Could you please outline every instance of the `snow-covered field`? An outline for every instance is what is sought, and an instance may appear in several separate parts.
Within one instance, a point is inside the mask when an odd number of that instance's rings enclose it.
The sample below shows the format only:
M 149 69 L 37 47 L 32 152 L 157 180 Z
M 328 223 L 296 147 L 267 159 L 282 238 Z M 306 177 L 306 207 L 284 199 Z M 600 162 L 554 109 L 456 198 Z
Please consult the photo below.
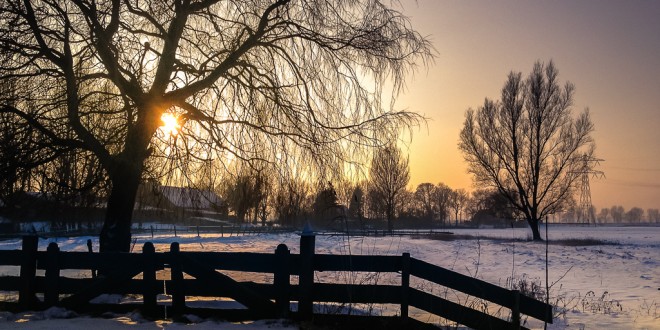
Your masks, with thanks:
M 549 228 L 550 242 L 561 240 L 562 244 L 550 244 L 548 254 L 550 293 L 550 303 L 557 306 L 555 323 L 547 328 L 554 329 L 660 329 L 660 227 L 572 227 L 556 225 Z M 413 257 L 503 286 L 508 286 L 513 277 L 513 283 L 538 284 L 545 289 L 546 244 L 525 241 L 529 234 L 527 229 L 453 230 L 459 240 L 417 239 L 409 237 L 378 237 L 316 236 L 317 253 L 348 254 L 399 255 L 407 251 Z M 145 321 L 138 315 L 115 315 L 102 320 L 76 316 L 68 311 L 53 309 L 45 312 L 12 314 L 0 311 L 0 329 L 40 329 L 59 328 L 84 329 L 94 326 L 106 329 L 176 329 L 190 327 L 183 324 Z M 139 250 L 144 242 L 151 240 L 159 251 L 167 251 L 171 242 L 178 241 L 184 251 L 220 251 L 273 252 L 278 244 L 285 243 L 293 253 L 298 253 L 299 235 L 293 234 L 222 237 L 215 235 L 180 235 L 176 238 L 171 235 L 156 236 L 152 239 L 150 235 L 136 235 L 135 249 Z M 347 283 L 401 283 L 397 274 L 342 274 L 328 272 L 316 274 L 319 281 Z M 297 327 L 283 321 L 261 321 L 245 324 L 218 323 L 214 321 L 198 320 L 194 327 L 198 329 L 220 327 L 228 329 L 280 329 Z M 474 299 L 413 278 L 410 285 L 465 304 L 477 304 Z M 56 241 L 63 251 L 85 251 L 87 237 L 40 240 L 40 250 L 44 250 L 50 241 Z M 358 309 L 378 314 L 396 314 L 397 306 L 353 306 Z M 413 309 L 410 314 L 424 321 L 443 324 L 451 324 Z M 0 241 L 0 249 L 20 249 L 20 239 Z M 530 318 L 525 326 L 543 329 L 543 324 Z M 0 268 L 0 274 L 15 274 L 15 267 Z M 464 239 L 461 235 L 479 235 L 481 239 Z M 601 242 L 594 245 L 584 245 L 585 240 Z

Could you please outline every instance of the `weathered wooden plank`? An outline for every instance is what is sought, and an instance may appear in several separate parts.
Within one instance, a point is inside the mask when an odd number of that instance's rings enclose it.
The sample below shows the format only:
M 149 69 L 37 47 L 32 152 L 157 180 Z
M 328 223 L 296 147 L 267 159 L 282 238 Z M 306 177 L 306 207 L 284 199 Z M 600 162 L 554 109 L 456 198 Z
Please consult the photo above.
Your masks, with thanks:
M 228 296 L 247 307 L 254 310 L 267 313 L 275 314 L 275 305 L 272 301 L 229 277 L 216 271 L 213 269 L 199 263 L 195 260 L 181 256 L 181 260 L 184 272 L 209 285 L 211 284 L 226 287 L 228 292 Z
M 430 294 L 414 289 L 409 289 L 410 305 L 445 318 L 474 329 L 515 329 L 518 327 L 510 323 L 496 317 L 487 314 L 461 305 Z M 518 329 L 525 329 L 523 326 Z
M 180 252 L 181 256 L 210 268 L 220 270 L 244 271 L 248 272 L 271 273 L 275 271 L 275 254 L 239 252 L 234 253 L 220 252 Z
M 511 309 L 514 307 L 514 296 L 511 290 L 506 289 L 481 280 L 477 279 L 440 267 L 433 265 L 417 259 L 411 258 L 411 274 L 430 281 L 462 292 L 473 296 L 478 297 Z M 552 306 L 525 296 L 520 296 L 520 312 L 529 316 L 552 323 Z
M 59 289 L 59 294 L 73 294 L 78 293 L 98 283 L 102 279 L 84 278 L 76 278 L 60 277 L 58 281 Z M 111 294 L 141 294 L 143 291 L 146 285 L 143 280 L 135 279 L 131 279 L 127 280 L 119 281 L 114 285 L 108 284 L 104 289 L 102 293 Z M 47 285 L 44 277 L 36 277 L 36 292 L 45 292 Z M 156 294 L 164 293 L 162 282 L 157 282 L 152 289 L 155 290 Z
M 21 250 L 0 250 L 0 265 L 5 266 L 19 266 L 21 265 L 22 257 L 23 254 Z
M 401 287 L 397 286 L 381 285 L 351 285 L 341 284 L 315 283 L 313 287 L 313 295 L 312 297 L 314 301 L 327 302 L 362 303 L 382 303 L 401 304 Z
M 21 284 L 21 280 L 20 277 L 16 276 L 1 276 L 0 279 L 0 291 L 18 291 Z
M 553 306 L 527 296 L 520 294 L 519 297 L 519 308 L 520 312 L 535 318 L 539 320 L 544 321 L 551 324 L 553 323 Z
M 314 257 L 314 269 L 318 271 L 349 271 L 372 272 L 397 272 L 401 270 L 401 256 L 378 256 L 356 255 L 337 255 L 315 254 Z
M 82 270 L 109 268 L 120 267 L 125 268 L 127 267 L 136 269 L 141 267 L 144 255 L 135 253 L 121 253 L 107 252 L 103 253 L 75 252 L 59 252 L 59 261 L 60 269 L 84 269 Z M 47 257 L 46 252 L 38 252 L 38 269 L 45 269 L 47 265 Z
M 132 269 L 125 269 L 121 267 L 113 272 L 109 272 L 105 274 L 105 277 L 99 277 L 87 287 L 82 287 L 79 291 L 68 297 L 62 299 L 62 304 L 68 306 L 73 306 L 87 303 L 92 299 L 104 293 L 109 293 L 131 281 L 128 281 L 141 272 L 140 270 Z M 139 290 L 133 293 L 140 293 L 143 291 Z

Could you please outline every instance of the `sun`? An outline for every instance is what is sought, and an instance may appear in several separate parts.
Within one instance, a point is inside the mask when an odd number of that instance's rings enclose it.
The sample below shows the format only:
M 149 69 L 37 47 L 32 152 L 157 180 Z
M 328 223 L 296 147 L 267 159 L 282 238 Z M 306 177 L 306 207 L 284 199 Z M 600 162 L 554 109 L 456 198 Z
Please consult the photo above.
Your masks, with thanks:
M 177 135 L 180 128 L 180 125 L 178 121 L 178 117 L 175 115 L 171 113 L 164 113 L 161 117 L 162 125 L 158 128 L 166 135 Z

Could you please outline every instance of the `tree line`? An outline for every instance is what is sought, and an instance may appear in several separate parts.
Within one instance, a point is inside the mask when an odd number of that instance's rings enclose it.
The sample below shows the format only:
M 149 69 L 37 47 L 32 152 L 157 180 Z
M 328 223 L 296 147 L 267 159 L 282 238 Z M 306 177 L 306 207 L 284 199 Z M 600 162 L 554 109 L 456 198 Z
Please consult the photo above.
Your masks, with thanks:
M 596 207 L 592 207 L 590 214 L 593 214 L 593 219 L 591 220 L 580 219 L 580 211 L 578 207 L 574 202 L 567 207 L 565 211 L 557 215 L 555 221 L 562 222 L 593 222 L 603 224 L 611 223 L 615 224 L 636 223 L 660 223 L 660 210 L 656 208 L 649 208 L 645 210 L 639 207 L 633 207 L 627 210 L 621 205 L 614 205 L 609 208 L 602 208 L 596 214 Z
M 438 226 L 452 226 L 465 225 L 467 221 L 473 224 L 508 225 L 512 219 L 520 218 L 513 207 L 496 190 L 482 189 L 469 193 L 464 189 L 453 189 L 446 184 L 420 183 L 413 189 L 409 188 L 409 166 L 407 158 L 402 155 L 401 150 L 393 146 L 387 146 L 376 151 L 372 159 L 369 174 L 363 179 L 354 179 L 346 177 L 313 183 L 308 180 L 292 178 L 284 181 L 266 171 L 245 167 L 236 175 L 227 176 L 216 190 L 225 198 L 232 214 L 241 222 L 266 224 L 272 222 L 285 226 L 299 227 L 308 221 L 317 226 L 340 228 L 345 225 L 373 227 L 381 225 L 389 230 L 413 225 Z

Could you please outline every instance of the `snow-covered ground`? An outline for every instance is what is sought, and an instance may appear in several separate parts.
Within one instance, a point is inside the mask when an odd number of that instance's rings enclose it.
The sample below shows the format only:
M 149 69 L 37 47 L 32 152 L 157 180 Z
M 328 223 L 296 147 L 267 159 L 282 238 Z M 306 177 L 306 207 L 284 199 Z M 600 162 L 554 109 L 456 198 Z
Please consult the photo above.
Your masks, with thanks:
M 550 303 L 558 306 L 556 322 L 547 328 L 554 329 L 660 329 L 660 227 L 581 227 L 551 225 L 548 234 L 551 242 L 562 240 L 562 244 L 550 244 L 548 254 Z M 529 284 L 535 283 L 545 288 L 546 244 L 523 241 L 530 235 L 528 229 L 454 229 L 457 238 L 463 235 L 481 236 L 481 239 L 422 239 L 407 237 L 378 237 L 316 236 L 316 253 L 366 255 L 399 255 L 407 251 L 415 258 L 503 286 L 508 286 L 510 282 Z M 157 322 L 146 321 L 138 315 L 111 315 L 104 319 L 80 317 L 62 309 L 52 309 L 45 312 L 12 314 L 0 311 L 0 329 L 46 329 L 52 328 L 85 329 L 92 326 L 107 329 L 176 329 L 190 326 L 163 321 Z M 179 241 L 183 251 L 216 251 L 273 252 L 278 244 L 285 243 L 293 253 L 298 253 L 299 235 L 293 234 L 222 237 L 215 235 L 161 235 L 153 238 L 149 235 L 135 235 L 135 250 L 139 250 L 144 242 L 152 241 L 158 251 L 168 251 L 170 242 Z M 316 274 L 319 281 L 347 283 L 401 283 L 397 274 L 345 274 L 326 272 Z M 221 327 L 229 329 L 289 329 L 298 327 L 284 321 L 261 321 L 244 324 L 218 323 L 214 321 L 197 320 L 194 327 L 198 329 Z M 477 304 L 474 299 L 414 278 L 410 285 L 465 304 Z M 85 251 L 88 237 L 40 239 L 40 250 L 44 250 L 50 241 L 56 241 L 63 251 Z M 362 306 L 353 307 L 376 314 L 397 314 L 397 306 Z M 412 308 L 411 315 L 427 322 L 451 324 Z M 0 249 L 20 249 L 20 239 L 0 241 Z M 530 318 L 525 326 L 542 329 L 543 324 Z M 0 267 L 0 274 L 14 274 L 16 267 Z M 597 240 L 602 244 L 584 245 L 585 240 Z M 498 306 L 487 306 L 492 310 Z

